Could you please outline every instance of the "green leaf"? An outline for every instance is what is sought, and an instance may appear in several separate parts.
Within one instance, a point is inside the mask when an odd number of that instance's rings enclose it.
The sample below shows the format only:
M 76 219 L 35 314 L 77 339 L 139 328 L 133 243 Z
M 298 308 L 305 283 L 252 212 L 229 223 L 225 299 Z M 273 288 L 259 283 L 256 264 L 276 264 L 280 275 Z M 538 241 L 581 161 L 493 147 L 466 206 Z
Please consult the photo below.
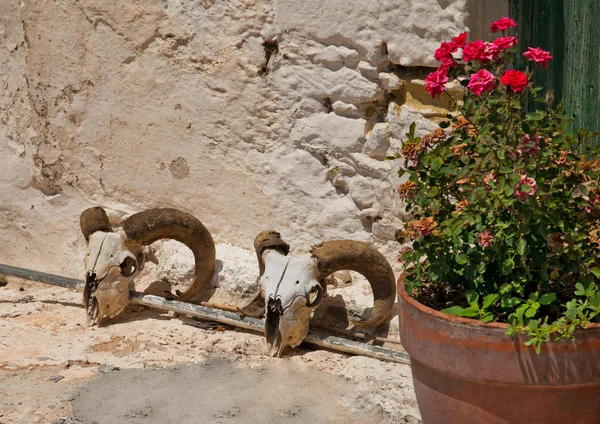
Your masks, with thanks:
M 525 316 L 529 318 L 531 318 L 535 316 L 537 312 L 538 311 L 534 308 L 529 307 L 525 312 Z
M 524 255 L 527 245 L 526 239 L 520 238 L 517 244 L 517 253 L 520 255 Z
M 432 198 L 438 195 L 439 193 L 439 187 L 435 186 L 433 186 L 428 190 L 427 195 L 428 197 Z
M 598 278 L 600 278 L 600 268 L 596 267 L 593 267 L 590 271 Z
M 468 261 L 468 259 L 466 255 L 462 253 L 461 254 L 457 254 L 455 257 L 455 260 L 459 265 L 463 265 L 467 263 Z
M 442 128 L 448 128 L 450 126 L 450 122 L 448 121 L 443 121 L 439 123 L 439 127 Z
M 414 139 L 414 135 L 416 127 L 416 122 L 412 122 L 409 128 L 409 132 L 407 135 L 407 136 L 410 142 L 411 141 Z
M 556 299 L 556 294 L 554 293 L 545 293 L 540 297 L 539 302 L 542 305 L 547 305 L 555 301 Z
M 532 191 L 532 189 L 530 185 L 526 184 L 521 184 L 519 189 L 521 192 L 528 193 Z
M 483 304 L 483 309 L 487 309 L 488 308 L 500 298 L 500 295 L 498 294 L 490 294 L 485 297 Z
M 457 173 L 456 169 L 447 167 L 443 168 L 442 167 L 441 171 L 443 174 L 450 175 L 457 175 Z
M 480 318 L 482 322 L 487 323 L 493 321 L 494 317 L 493 313 L 488 311 Z
M 528 120 L 535 121 L 543 120 L 546 115 L 543 111 L 538 111 L 540 110 L 533 112 L 528 114 L 527 116 Z
M 441 312 L 456 316 L 460 316 L 460 314 L 463 310 L 463 308 L 459 306 L 453 306 L 442 310 Z
M 464 309 L 463 310 L 458 316 L 463 317 L 467 317 L 471 318 L 472 317 L 476 317 L 478 314 L 478 310 L 474 309 L 471 307 Z
M 503 275 L 507 275 L 511 273 L 514 267 L 514 260 L 511 258 L 507 258 L 509 259 L 505 260 L 501 267 L 501 272 Z
M 467 300 L 472 309 L 479 310 L 478 302 L 479 298 L 479 295 L 475 292 L 471 290 L 470 290 L 465 293 Z
M 523 302 L 521 301 L 523 300 L 515 297 L 511 297 L 505 296 L 507 297 L 503 297 L 501 303 L 501 307 L 505 309 L 511 309 Z

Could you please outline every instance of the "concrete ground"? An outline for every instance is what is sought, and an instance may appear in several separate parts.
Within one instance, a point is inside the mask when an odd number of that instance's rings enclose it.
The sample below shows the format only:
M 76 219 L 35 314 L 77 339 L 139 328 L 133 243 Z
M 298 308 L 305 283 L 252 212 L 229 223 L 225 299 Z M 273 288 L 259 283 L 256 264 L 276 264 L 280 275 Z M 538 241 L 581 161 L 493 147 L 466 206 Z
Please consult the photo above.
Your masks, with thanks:
M 123 314 L 100 327 L 86 328 L 81 293 L 43 284 L 10 278 L 6 286 L 0 288 L 0 423 L 50 423 L 54 424 L 97 423 L 298 423 L 302 422 L 321 423 L 420 423 L 409 367 L 358 356 L 351 356 L 305 347 L 286 350 L 284 358 L 267 357 L 264 340 L 261 335 L 132 305 Z

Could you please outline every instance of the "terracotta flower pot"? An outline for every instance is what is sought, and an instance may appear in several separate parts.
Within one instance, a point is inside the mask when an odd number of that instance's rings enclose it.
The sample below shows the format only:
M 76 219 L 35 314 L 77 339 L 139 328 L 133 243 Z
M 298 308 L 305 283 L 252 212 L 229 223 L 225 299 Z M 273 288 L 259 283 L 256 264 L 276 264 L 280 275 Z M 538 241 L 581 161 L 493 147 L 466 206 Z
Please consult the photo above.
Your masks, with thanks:
M 484 324 L 475 320 L 451 316 L 424 306 L 405 293 L 403 276 L 398 280 L 400 333 L 403 346 L 410 355 L 413 380 L 423 424 L 497 424 L 501 423 L 546 424 L 559 423 L 600 424 L 600 325 L 595 324 L 575 333 L 576 341 L 564 340 L 554 341 L 543 344 L 539 356 L 532 347 L 525 346 L 526 336 L 520 336 L 516 339 L 505 335 L 507 324 Z

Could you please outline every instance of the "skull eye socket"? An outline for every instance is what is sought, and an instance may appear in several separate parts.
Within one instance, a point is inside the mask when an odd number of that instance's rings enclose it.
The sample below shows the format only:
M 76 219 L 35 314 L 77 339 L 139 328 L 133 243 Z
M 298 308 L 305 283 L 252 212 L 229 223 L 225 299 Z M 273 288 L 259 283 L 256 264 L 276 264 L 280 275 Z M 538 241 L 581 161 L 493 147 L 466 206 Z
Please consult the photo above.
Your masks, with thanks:
M 120 267 L 121 271 L 121 275 L 125 277 L 130 277 L 136 273 L 137 269 L 137 261 L 132 257 L 128 256 L 121 262 Z
M 309 292 L 307 295 L 307 302 L 306 306 L 310 308 L 313 308 L 317 306 L 321 302 L 323 295 L 323 289 L 321 285 L 315 285 Z

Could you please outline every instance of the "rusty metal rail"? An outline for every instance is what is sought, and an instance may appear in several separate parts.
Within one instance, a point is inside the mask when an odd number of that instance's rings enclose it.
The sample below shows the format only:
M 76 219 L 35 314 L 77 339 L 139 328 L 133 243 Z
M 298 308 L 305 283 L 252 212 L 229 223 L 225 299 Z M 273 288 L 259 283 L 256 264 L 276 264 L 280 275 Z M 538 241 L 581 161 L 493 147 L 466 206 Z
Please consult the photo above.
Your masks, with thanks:
M 224 310 L 212 308 L 190 303 L 167 299 L 157 296 L 136 292 L 130 292 L 130 303 L 166 311 L 170 311 L 206 320 L 213 321 L 262 333 L 264 328 L 264 321 L 260 319 L 245 317 L 239 314 Z M 313 331 L 310 330 L 304 342 L 329 349 L 351 354 L 366 356 L 385 361 L 406 364 L 410 364 L 409 356 L 402 352 Z M 8 265 L 0 264 L 0 274 L 7 275 L 76 290 L 83 290 L 84 282 L 80 280 Z

